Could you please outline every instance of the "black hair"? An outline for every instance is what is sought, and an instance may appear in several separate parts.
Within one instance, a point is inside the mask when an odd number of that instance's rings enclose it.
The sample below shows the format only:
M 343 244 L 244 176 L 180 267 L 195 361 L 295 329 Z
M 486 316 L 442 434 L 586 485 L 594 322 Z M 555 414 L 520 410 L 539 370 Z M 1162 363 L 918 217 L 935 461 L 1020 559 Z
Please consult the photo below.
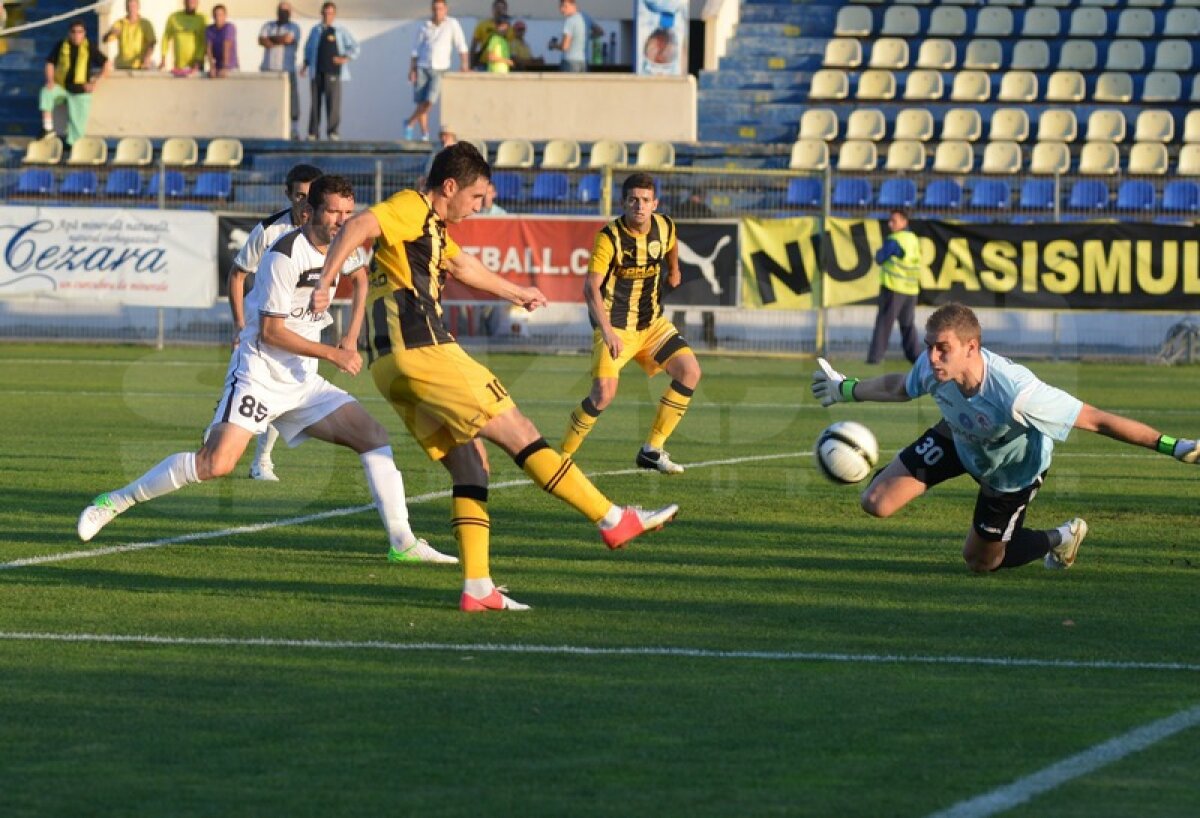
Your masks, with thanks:
M 310 183 L 315 181 L 320 178 L 323 174 L 321 170 L 313 165 L 305 164 L 299 164 L 292 167 L 288 173 L 285 182 L 288 193 L 291 194 L 295 183 Z
M 910 221 L 910 216 L 908 210 L 898 207 L 894 208 L 890 211 L 890 214 L 897 214 L 903 217 L 906 221 Z
M 431 190 L 439 189 L 446 180 L 454 179 L 460 187 L 470 186 L 481 177 L 491 180 L 491 167 L 475 146 L 468 142 L 458 142 L 443 149 L 434 158 L 427 180 L 427 187 Z
M 339 175 L 323 175 L 314 181 L 310 187 L 307 199 L 309 204 L 315 211 L 323 206 L 325 197 L 329 195 L 336 195 L 354 199 L 354 193 L 353 186 L 347 178 Z
M 635 173 L 626 178 L 622 186 L 622 199 L 627 198 L 634 189 L 648 189 L 652 191 L 657 195 L 657 190 L 655 180 L 651 175 L 644 173 Z

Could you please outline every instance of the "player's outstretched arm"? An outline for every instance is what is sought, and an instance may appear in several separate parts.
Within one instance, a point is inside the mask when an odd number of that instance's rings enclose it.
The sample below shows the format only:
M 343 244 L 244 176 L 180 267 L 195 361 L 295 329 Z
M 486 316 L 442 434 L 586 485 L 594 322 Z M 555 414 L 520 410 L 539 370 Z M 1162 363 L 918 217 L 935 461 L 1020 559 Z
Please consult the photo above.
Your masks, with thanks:
M 811 390 L 814 396 L 825 408 L 839 402 L 904 402 L 911 400 L 905 386 L 906 375 L 899 373 L 891 373 L 864 380 L 849 378 L 836 370 L 823 358 L 818 358 L 818 369 L 814 372 Z
M 522 287 L 489 270 L 477 257 L 465 252 L 461 252 L 446 262 L 448 272 L 458 281 L 468 286 L 497 296 L 531 311 L 548 303 L 545 297 L 537 287 Z
M 316 311 L 323 311 L 328 308 L 330 297 L 329 289 L 351 254 L 362 245 L 379 237 L 383 232 L 376 216 L 369 210 L 364 210 L 350 219 L 341 227 L 327 251 L 320 281 L 314 288 L 310 306 Z
M 1104 411 L 1085 403 L 1075 421 L 1074 427 L 1106 436 L 1122 442 L 1147 448 L 1172 456 L 1184 463 L 1195 464 L 1200 461 L 1200 444 L 1195 440 L 1174 438 L 1164 434 L 1142 422 L 1113 413 Z

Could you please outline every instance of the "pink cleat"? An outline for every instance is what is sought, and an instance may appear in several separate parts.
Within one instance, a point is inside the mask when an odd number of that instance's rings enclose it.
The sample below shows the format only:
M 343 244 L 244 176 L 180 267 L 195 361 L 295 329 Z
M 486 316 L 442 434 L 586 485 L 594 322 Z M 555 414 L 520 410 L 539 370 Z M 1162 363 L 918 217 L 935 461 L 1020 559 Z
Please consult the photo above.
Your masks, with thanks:
M 679 509 L 678 505 L 672 504 L 662 508 L 648 511 L 636 506 L 627 506 L 623 508 L 621 520 L 614 526 L 600 531 L 603 540 L 609 549 L 618 549 L 645 532 L 658 530 L 675 517 Z

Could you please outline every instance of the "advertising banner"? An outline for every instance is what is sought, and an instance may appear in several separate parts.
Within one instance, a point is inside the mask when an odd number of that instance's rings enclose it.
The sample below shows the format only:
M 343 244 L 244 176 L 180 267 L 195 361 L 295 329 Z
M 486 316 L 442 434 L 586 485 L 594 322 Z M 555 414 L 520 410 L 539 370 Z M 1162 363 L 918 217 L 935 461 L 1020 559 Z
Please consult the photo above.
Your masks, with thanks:
M 740 252 L 743 272 L 742 291 L 742 306 L 752 308 L 806 310 L 816 306 L 813 299 L 813 282 L 819 276 L 817 220 L 809 216 L 783 219 L 744 219 L 742 223 Z
M 211 307 L 218 291 L 211 272 L 216 263 L 217 219 L 212 213 L 134 209 L 49 208 L 0 206 L 0 298 L 41 297 L 159 307 Z
M 738 226 L 736 222 L 721 223 L 677 221 L 677 237 L 681 283 L 679 287 L 665 293 L 663 303 L 667 306 L 710 306 L 733 307 L 738 305 L 738 270 L 737 247 Z
M 687 72 L 687 59 L 688 5 L 686 0 L 634 0 L 635 53 L 635 73 L 641 75 L 684 76 Z

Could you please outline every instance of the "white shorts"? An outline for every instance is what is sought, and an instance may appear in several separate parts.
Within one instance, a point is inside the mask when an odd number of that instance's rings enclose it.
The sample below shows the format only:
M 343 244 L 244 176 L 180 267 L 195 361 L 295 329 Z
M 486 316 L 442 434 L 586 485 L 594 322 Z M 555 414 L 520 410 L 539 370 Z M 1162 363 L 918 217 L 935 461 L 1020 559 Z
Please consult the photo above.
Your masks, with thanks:
M 231 423 L 256 435 L 263 433 L 272 424 L 291 448 L 297 446 L 309 437 L 304 430 L 331 414 L 342 406 L 355 401 L 353 397 L 314 372 L 302 383 L 281 381 L 273 376 L 265 363 L 256 356 L 239 350 L 232 357 L 221 397 L 218 402 L 210 428 L 222 423 Z

